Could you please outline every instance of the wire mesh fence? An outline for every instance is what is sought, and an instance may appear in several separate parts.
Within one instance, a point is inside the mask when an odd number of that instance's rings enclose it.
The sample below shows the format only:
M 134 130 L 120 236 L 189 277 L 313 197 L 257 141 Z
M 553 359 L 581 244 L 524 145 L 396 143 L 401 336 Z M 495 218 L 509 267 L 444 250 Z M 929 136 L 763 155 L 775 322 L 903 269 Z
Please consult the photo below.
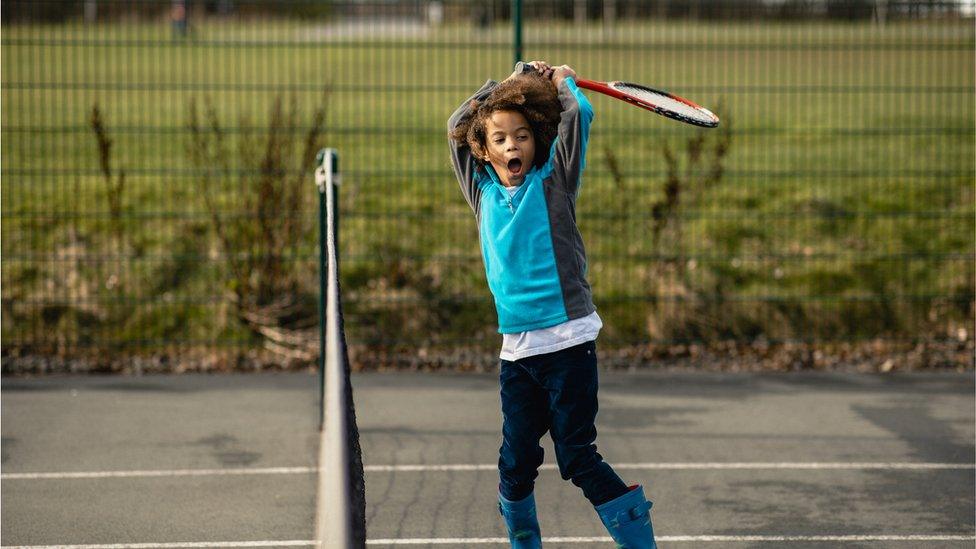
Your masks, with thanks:
M 2 37 L 2 332 L 5 369 L 59 361 L 82 368 L 232 368 L 313 363 L 316 351 L 317 241 L 312 163 L 321 146 L 337 147 L 343 156 L 344 185 L 340 195 L 341 247 L 348 337 L 355 366 L 383 365 L 406 355 L 408 363 L 489 364 L 499 342 L 493 303 L 487 289 L 475 221 L 452 176 L 446 142 L 446 117 L 488 78 L 505 79 L 514 63 L 513 1 L 65 1 L 4 3 Z M 816 348 L 838 343 L 879 342 L 971 344 L 974 315 L 974 35 L 972 2 L 527 0 L 522 3 L 522 57 L 568 64 L 594 80 L 629 80 L 675 91 L 713 109 L 724 121 L 717 130 L 694 130 L 610 100 L 592 97 L 596 113 L 576 216 L 587 248 L 589 282 L 605 325 L 600 345 L 618 351 L 749 344 L 801 343 Z

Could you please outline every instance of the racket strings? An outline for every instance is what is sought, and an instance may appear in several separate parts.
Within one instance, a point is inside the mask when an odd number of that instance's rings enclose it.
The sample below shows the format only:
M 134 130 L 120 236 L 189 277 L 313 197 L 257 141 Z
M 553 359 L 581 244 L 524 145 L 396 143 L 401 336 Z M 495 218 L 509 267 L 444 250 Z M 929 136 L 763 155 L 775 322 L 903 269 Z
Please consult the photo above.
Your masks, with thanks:
M 715 119 L 714 115 L 704 109 L 698 108 L 673 98 L 668 95 L 641 86 L 620 82 L 613 82 L 610 86 L 621 92 L 634 97 L 642 101 L 672 112 L 680 116 L 705 123 L 712 123 Z

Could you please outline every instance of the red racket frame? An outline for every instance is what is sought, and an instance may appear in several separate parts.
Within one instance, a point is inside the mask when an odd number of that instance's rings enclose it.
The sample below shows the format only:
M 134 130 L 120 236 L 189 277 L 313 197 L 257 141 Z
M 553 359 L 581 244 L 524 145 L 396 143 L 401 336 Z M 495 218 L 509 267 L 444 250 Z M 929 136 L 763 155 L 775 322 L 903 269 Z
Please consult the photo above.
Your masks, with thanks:
M 689 100 L 665 91 L 634 83 L 618 81 L 606 82 L 595 81 L 577 77 L 574 80 L 579 87 L 593 91 L 624 101 L 636 106 L 678 121 L 706 128 L 713 128 L 719 126 L 719 118 L 709 110 Z M 610 87 L 614 84 L 618 84 L 645 89 L 685 104 L 711 117 L 709 121 L 695 119 L 653 104 L 631 95 Z M 515 72 L 526 73 L 535 71 L 534 66 L 522 61 L 515 64 Z
M 634 83 L 617 81 L 609 82 L 600 82 L 576 77 L 576 82 L 579 87 L 600 93 L 621 100 L 663 116 L 694 125 L 709 128 L 717 127 L 719 123 L 719 118 L 707 109 L 689 100 L 665 91 Z M 619 84 L 646 89 L 654 93 L 669 97 L 674 100 L 685 104 L 701 112 L 711 116 L 712 121 L 705 121 L 688 117 L 681 114 L 650 103 L 639 98 L 620 91 L 612 87 L 613 84 Z

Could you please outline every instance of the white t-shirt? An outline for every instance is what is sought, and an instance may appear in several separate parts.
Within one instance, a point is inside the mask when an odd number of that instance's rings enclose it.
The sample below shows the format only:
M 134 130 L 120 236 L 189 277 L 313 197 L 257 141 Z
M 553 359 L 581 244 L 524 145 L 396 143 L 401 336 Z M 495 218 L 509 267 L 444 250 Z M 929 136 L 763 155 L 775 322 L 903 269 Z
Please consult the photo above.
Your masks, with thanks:
M 565 322 L 551 327 L 511 334 L 503 334 L 503 341 L 500 358 L 509 362 L 536 355 L 555 352 L 596 339 L 603 325 L 598 313 L 595 311 L 587 316 Z

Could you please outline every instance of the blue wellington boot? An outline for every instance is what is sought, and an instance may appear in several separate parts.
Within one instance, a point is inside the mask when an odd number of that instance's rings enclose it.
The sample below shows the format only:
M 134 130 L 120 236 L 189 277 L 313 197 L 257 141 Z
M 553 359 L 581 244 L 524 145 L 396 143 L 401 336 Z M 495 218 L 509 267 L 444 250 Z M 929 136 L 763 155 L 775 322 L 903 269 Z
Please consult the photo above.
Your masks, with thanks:
M 499 493 L 499 511 L 505 519 L 512 549 L 538 549 L 542 547 L 541 535 L 536 513 L 534 493 L 521 500 L 512 502 Z
M 641 485 L 630 486 L 629 492 L 615 499 L 595 507 L 603 523 L 620 549 L 657 549 L 654 537 L 650 514 L 652 503 L 646 500 Z

